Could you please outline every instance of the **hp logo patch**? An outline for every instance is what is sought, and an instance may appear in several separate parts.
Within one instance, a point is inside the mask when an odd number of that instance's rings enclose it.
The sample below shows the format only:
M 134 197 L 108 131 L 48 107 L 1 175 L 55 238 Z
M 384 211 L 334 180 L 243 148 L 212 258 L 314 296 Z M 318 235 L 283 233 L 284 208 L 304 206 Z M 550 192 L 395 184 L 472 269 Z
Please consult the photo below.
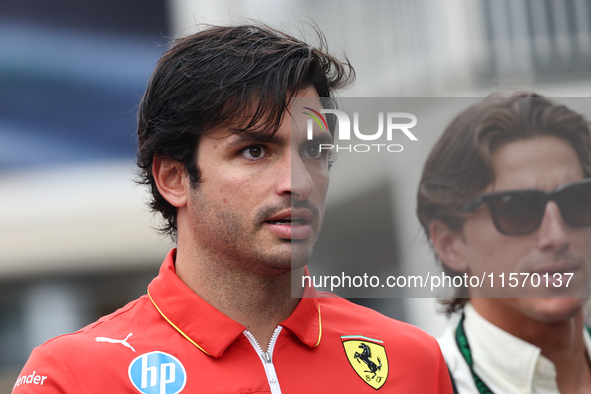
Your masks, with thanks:
M 176 394 L 182 391 L 185 386 L 187 378 L 186 372 L 184 367 L 178 359 L 171 355 L 160 351 L 155 351 L 138 356 L 130 363 L 128 371 L 129 377 L 134 386 L 143 394 Z

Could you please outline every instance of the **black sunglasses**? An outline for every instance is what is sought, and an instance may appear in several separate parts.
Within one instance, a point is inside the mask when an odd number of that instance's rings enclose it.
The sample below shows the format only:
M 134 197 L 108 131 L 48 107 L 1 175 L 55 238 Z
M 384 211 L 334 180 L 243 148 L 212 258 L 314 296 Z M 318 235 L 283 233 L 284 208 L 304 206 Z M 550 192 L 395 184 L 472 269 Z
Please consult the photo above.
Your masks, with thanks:
M 473 200 L 463 204 L 463 212 L 468 213 L 473 211 L 483 203 L 487 203 L 497 230 L 506 235 L 520 235 L 530 233 L 536 230 L 542 222 L 546 205 L 550 201 L 555 201 L 558 206 L 564 221 L 570 226 L 581 227 L 591 225 L 591 177 L 581 181 L 564 184 L 553 190 L 547 192 L 535 189 L 503 191 L 484 194 Z

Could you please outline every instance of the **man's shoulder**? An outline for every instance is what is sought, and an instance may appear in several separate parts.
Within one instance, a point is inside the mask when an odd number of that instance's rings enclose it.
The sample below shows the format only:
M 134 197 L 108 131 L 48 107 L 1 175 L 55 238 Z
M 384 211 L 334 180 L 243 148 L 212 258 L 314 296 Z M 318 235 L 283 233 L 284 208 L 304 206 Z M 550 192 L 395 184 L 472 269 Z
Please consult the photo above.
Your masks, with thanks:
M 87 349 L 89 344 L 107 342 L 104 338 L 109 337 L 117 338 L 122 335 L 124 337 L 133 333 L 129 330 L 138 329 L 146 325 L 151 317 L 146 310 L 149 305 L 149 298 L 146 296 L 142 296 L 110 314 L 104 316 L 76 332 L 59 336 L 49 340 L 40 346 L 40 347 L 53 351 L 62 351 L 60 350 L 73 351 L 72 346 L 80 345 Z
M 418 327 L 386 316 L 374 310 L 337 297 L 319 298 L 323 319 L 327 322 L 323 329 L 333 330 L 354 335 L 374 336 L 378 339 L 383 340 L 390 346 L 401 348 L 411 348 L 418 352 L 423 351 L 438 357 L 439 351 L 436 340 L 430 335 Z
M 67 364 L 82 364 L 95 361 L 97 357 L 109 356 L 118 357 L 117 353 L 126 350 L 135 352 L 135 346 L 143 335 L 138 334 L 145 334 L 146 328 L 150 326 L 151 313 L 149 311 L 149 298 L 142 296 L 110 314 L 102 317 L 95 322 L 73 333 L 58 336 L 47 341 L 35 349 L 28 363 L 35 363 L 37 359 L 50 359 L 61 360 Z
M 155 335 L 146 335 L 153 313 L 149 311 L 149 298 L 143 296 L 121 308 L 74 333 L 62 335 L 49 340 L 35 349 L 20 374 L 14 387 L 14 393 L 27 392 L 35 392 L 42 389 L 46 392 L 81 392 L 80 388 L 89 385 L 100 387 L 111 384 L 109 376 L 116 370 L 124 369 L 136 357 L 143 344 Z
M 384 315 L 376 310 L 360 305 L 339 297 L 327 297 L 325 298 L 319 298 L 323 315 L 334 317 L 339 319 L 342 323 L 346 323 L 361 327 L 366 326 L 370 327 L 377 326 L 381 328 L 387 328 L 410 332 L 419 335 L 428 335 L 422 330 L 415 326 L 409 324 Z
M 374 382 L 372 375 L 367 374 L 367 368 L 380 368 L 381 375 L 376 376 L 387 379 L 397 392 L 410 392 L 451 393 L 448 373 L 436 339 L 419 328 L 383 315 L 376 311 L 340 298 L 330 297 L 318 299 L 321 314 L 322 338 L 319 348 L 323 347 L 331 354 L 326 354 L 334 365 L 339 357 L 348 360 L 342 370 L 347 370 L 351 367 L 367 382 Z M 319 352 L 318 356 L 325 354 Z

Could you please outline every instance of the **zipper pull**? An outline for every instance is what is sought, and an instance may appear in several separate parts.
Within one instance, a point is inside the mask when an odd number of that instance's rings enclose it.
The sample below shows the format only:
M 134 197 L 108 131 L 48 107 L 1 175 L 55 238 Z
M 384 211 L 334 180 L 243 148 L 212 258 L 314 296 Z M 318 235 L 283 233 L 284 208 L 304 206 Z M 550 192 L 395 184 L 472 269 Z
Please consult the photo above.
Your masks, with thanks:
M 270 356 L 268 352 L 263 352 L 263 358 L 264 358 L 266 363 L 271 363 L 271 361 L 272 361 Z

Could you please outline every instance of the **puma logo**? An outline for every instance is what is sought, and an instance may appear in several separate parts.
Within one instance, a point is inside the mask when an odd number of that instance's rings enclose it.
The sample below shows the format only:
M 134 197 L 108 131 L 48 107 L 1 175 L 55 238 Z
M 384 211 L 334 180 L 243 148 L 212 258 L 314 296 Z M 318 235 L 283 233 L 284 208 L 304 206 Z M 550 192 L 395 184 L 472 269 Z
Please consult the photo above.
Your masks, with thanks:
M 96 342 L 121 343 L 119 344 L 121 344 L 129 348 L 134 352 L 135 352 L 135 350 L 127 341 L 129 337 L 133 335 L 133 333 L 129 333 L 125 339 L 121 340 L 108 338 L 106 337 L 97 337 L 95 338 Z

